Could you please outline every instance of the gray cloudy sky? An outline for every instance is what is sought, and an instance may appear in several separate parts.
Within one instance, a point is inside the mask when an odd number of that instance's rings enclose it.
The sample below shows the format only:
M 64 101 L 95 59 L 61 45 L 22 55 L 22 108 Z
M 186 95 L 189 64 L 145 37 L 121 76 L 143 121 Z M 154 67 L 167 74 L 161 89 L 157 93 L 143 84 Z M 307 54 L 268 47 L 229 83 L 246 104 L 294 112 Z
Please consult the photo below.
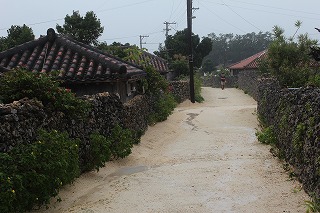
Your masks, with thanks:
M 93 0 L 89 1 L 69 0 L 58 0 L 52 1 L 36 0 L 26 1 L 18 0 L 14 1 L 4 0 L 0 0 L 1 5 L 0 22 L 0 36 L 7 36 L 6 30 L 12 25 L 21 25 L 25 24 L 32 28 L 36 36 L 45 35 L 48 28 L 55 28 L 57 23 L 63 25 L 66 14 L 72 14 L 72 10 L 78 10 L 82 16 L 88 11 L 94 11 L 104 27 L 104 32 L 99 41 L 106 41 L 109 45 L 114 41 L 139 45 L 140 40 L 139 35 L 150 36 L 143 39 L 143 47 L 152 52 L 158 49 L 159 43 L 163 43 L 165 39 L 164 22 L 176 22 L 175 26 L 171 24 L 169 34 L 173 34 L 178 30 L 186 28 L 186 0 Z M 200 8 L 193 13 L 196 17 L 193 21 L 193 32 L 201 37 L 213 32 L 217 34 L 223 33 L 245 34 L 250 32 L 271 31 L 274 25 L 278 25 L 283 28 L 288 36 L 292 36 L 295 31 L 294 23 L 299 19 L 303 23 L 299 33 L 308 33 L 311 38 L 320 39 L 320 33 L 314 30 L 314 26 L 320 28 L 320 0 L 307 0 L 303 1 L 289 0 L 193 0 L 193 7 Z

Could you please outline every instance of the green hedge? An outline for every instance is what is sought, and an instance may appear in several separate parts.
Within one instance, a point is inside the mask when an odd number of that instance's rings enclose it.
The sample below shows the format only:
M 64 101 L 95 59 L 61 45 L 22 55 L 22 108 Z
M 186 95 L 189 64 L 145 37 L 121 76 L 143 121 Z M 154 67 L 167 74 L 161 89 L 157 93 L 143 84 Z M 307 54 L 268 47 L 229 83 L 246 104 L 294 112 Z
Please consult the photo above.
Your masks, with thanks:
M 50 198 L 58 195 L 59 190 L 63 185 L 71 183 L 80 173 L 78 156 L 78 148 L 79 140 L 71 140 L 66 133 L 40 131 L 37 141 L 31 144 L 25 145 L 20 145 L 14 148 L 9 153 L 0 153 L 0 212 L 23 212 L 27 210 L 31 210 L 34 206 L 39 206 L 49 203 Z
M 48 204 L 51 198 L 57 196 L 62 186 L 71 183 L 80 175 L 79 162 L 79 158 L 84 141 L 69 138 L 68 134 L 59 132 L 55 130 L 49 132 L 43 130 L 39 131 L 37 140 L 30 144 L 22 144 L 15 147 L 7 153 L 0 153 L 0 213 L 19 212 L 24 212 L 33 209 L 34 207 Z M 6 74 L 0 78 L 0 103 L 8 103 L 25 97 L 34 98 L 42 102 L 46 107 L 63 112 L 68 116 L 75 118 L 87 118 L 90 107 L 89 103 L 79 99 L 67 89 L 59 87 L 59 83 L 53 77 L 43 74 L 39 75 L 25 70 L 15 70 Z M 94 169 L 98 170 L 102 167 L 111 159 L 123 158 L 129 155 L 134 144 L 140 140 L 134 135 L 142 135 L 123 128 L 118 124 L 111 130 L 110 135 L 101 135 L 97 132 L 88 136 L 89 142 L 89 159 L 84 166 L 86 171 Z M 148 68 L 148 78 L 144 83 L 147 89 L 147 94 L 156 97 L 154 105 L 154 111 L 153 118 L 156 122 L 163 121 L 169 116 L 176 105 L 175 100 L 168 90 L 168 83 L 154 69 Z
M 80 174 L 79 163 L 79 145 L 81 142 L 77 139 L 70 139 L 67 133 L 61 133 L 54 130 L 50 132 L 41 130 L 37 139 L 34 143 L 30 144 L 16 146 L 9 153 L 0 153 L 0 213 L 18 212 L 22 212 L 30 210 L 37 206 L 48 204 L 51 198 L 57 196 L 61 187 L 64 185 L 72 183 Z M 85 166 L 87 170 L 98 169 L 105 165 L 111 158 L 123 158 L 129 155 L 134 142 L 134 138 L 131 131 L 116 125 L 112 130 L 111 137 L 106 137 L 96 133 L 90 135 L 90 160 Z

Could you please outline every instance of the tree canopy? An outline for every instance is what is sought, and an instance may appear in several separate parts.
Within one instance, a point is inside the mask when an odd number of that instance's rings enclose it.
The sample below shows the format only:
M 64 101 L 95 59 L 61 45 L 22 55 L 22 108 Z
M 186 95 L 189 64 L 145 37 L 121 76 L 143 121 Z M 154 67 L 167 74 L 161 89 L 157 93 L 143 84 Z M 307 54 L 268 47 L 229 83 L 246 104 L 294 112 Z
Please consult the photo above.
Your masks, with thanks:
M 263 32 L 256 33 L 252 32 L 253 33 L 248 33 L 244 35 L 235 35 L 231 33 L 227 34 L 222 34 L 216 35 L 215 33 L 211 33 L 208 37 L 212 40 L 212 51 L 206 56 L 204 61 L 211 60 L 214 66 L 220 65 L 224 67 L 232 63 L 234 63 L 244 59 L 253 55 L 268 48 L 268 45 L 272 42 L 272 37 L 271 33 L 267 32 L 263 33 Z
M 24 24 L 23 26 L 13 25 L 7 31 L 7 37 L 0 37 L 0 51 L 4 51 L 5 50 L 16 46 L 24 43 L 30 41 L 34 40 L 35 37 L 32 29 Z
M 105 42 L 102 42 L 97 45 L 97 48 L 115 56 L 123 59 L 127 57 L 128 57 L 128 53 L 127 49 L 130 49 L 135 47 L 137 47 L 128 43 L 123 44 L 119 42 L 113 42 L 113 43 L 109 45 Z
M 73 11 L 73 12 L 72 16 L 66 15 L 65 20 L 65 24 L 61 26 L 57 24 L 56 28 L 59 33 L 67 35 L 71 35 L 74 39 L 85 44 L 91 45 L 95 45 L 99 43 L 98 42 L 97 40 L 101 35 L 103 33 L 104 27 L 101 26 L 101 23 L 93 11 L 88 11 L 84 17 L 80 15 L 78 11 Z
M 270 73 L 277 78 L 282 86 L 293 87 L 299 87 L 304 86 L 310 84 L 320 86 L 320 73 L 315 69 L 312 66 L 310 54 L 310 47 L 316 45 L 317 41 L 309 38 L 307 34 L 301 34 L 296 36 L 297 31 L 296 31 L 293 37 L 286 38 L 284 34 L 284 29 L 280 28 L 279 26 L 275 26 L 273 30 L 274 40 L 270 45 L 268 49 L 268 57 L 261 63 L 260 67 L 260 71 Z M 301 23 L 296 23 L 297 30 L 300 28 Z
M 174 35 L 169 35 L 165 41 L 165 47 L 161 46 L 159 47 L 159 51 L 155 52 L 155 54 L 164 58 L 165 58 L 169 57 L 169 61 L 174 61 L 175 57 L 178 55 L 188 57 L 189 53 L 188 38 L 188 31 L 189 30 L 185 29 L 181 31 L 177 31 Z M 193 54 L 194 66 L 199 67 L 201 66 L 202 60 L 206 55 L 208 55 L 212 48 L 211 39 L 207 37 L 202 38 L 202 41 L 198 35 L 193 34 L 192 37 L 193 47 L 194 51 Z M 166 48 L 168 51 L 168 55 L 166 55 Z

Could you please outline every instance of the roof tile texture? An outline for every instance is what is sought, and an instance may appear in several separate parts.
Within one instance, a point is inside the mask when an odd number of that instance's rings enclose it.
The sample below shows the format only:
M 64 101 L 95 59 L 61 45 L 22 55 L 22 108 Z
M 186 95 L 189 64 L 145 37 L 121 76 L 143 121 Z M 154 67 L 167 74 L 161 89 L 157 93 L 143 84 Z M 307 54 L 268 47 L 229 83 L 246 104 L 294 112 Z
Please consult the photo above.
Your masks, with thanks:
M 65 36 L 60 35 L 48 36 L 48 35 L 35 40 L 34 40 L 0 53 L 0 66 L 6 69 L 13 69 L 18 67 L 22 67 L 33 72 L 40 73 L 49 73 L 55 71 L 59 71 L 59 77 L 65 81 L 78 82 L 114 81 L 132 78 L 139 78 L 145 75 L 145 72 L 139 67 L 123 61 L 109 54 L 103 52 L 93 47 L 83 44 Z

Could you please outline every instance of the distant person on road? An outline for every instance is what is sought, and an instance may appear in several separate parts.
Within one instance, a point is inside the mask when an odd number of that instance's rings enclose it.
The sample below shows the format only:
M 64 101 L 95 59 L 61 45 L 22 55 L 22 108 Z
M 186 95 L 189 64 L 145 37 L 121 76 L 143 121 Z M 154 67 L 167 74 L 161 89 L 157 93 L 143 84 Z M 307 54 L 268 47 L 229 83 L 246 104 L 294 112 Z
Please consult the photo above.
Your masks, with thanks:
M 224 90 L 226 81 L 225 74 L 223 73 L 220 75 L 221 89 Z

